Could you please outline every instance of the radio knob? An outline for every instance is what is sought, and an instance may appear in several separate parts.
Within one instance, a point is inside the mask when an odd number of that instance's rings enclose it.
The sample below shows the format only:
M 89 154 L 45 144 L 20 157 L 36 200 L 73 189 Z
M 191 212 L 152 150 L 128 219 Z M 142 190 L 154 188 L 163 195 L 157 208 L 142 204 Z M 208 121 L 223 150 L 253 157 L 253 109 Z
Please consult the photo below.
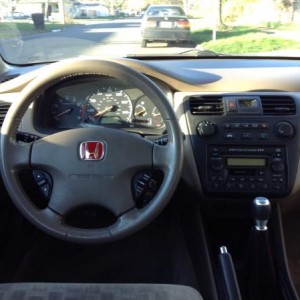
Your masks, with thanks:
M 284 163 L 282 161 L 278 160 L 274 160 L 271 165 L 271 167 L 273 171 L 278 173 L 279 172 L 283 172 L 285 168 Z
M 275 133 L 277 137 L 284 138 L 293 137 L 294 135 L 294 127 L 288 122 L 281 122 L 277 124 L 275 128 Z
M 216 125 L 210 121 L 203 121 L 198 124 L 197 129 L 196 129 L 199 136 L 211 136 L 215 134 L 216 130 Z
M 211 161 L 210 166 L 213 171 L 218 172 L 222 171 L 224 167 L 223 160 L 220 158 L 213 158 L 215 159 L 211 159 Z

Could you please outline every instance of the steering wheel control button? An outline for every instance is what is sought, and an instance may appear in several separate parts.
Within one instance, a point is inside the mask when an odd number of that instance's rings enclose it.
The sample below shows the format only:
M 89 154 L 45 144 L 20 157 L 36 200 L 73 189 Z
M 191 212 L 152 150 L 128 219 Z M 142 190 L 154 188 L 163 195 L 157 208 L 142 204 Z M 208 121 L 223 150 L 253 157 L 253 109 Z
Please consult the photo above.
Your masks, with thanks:
M 133 192 L 135 201 L 138 208 L 141 208 L 147 205 L 153 198 L 157 192 L 161 184 L 163 178 L 161 174 L 156 172 L 148 171 L 144 171 L 138 174 L 137 174 L 133 181 Z
M 39 188 L 39 189 L 46 198 L 49 199 L 51 191 L 52 181 L 51 177 L 45 172 L 37 170 L 34 170 L 32 173 L 33 177 L 35 182 Z
M 39 186 L 39 182 L 42 182 L 45 178 L 45 176 L 43 172 L 39 171 L 33 171 L 33 176 L 35 181 Z
M 16 135 L 16 140 L 22 142 L 26 143 L 30 143 L 38 140 L 41 138 L 40 136 L 24 132 L 20 132 L 18 131 Z
M 79 155 L 81 160 L 95 161 L 102 160 L 105 154 L 105 146 L 104 142 L 100 141 L 84 141 L 86 142 L 82 142 L 79 147 Z

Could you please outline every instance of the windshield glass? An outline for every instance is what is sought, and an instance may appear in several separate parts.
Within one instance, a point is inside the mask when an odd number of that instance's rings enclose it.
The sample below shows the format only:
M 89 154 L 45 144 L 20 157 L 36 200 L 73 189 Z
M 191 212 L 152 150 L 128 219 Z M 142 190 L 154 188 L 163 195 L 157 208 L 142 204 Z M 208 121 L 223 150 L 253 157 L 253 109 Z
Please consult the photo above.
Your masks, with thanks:
M 96 1 L 58 0 L 0 0 L 0 53 L 5 61 L 16 64 L 27 64 L 60 60 L 66 58 L 84 56 L 111 57 L 154 56 L 200 56 L 223 55 L 287 56 L 299 56 L 300 42 L 300 1 L 286 0 L 163 0 L 158 1 L 152 0 L 100 0 Z

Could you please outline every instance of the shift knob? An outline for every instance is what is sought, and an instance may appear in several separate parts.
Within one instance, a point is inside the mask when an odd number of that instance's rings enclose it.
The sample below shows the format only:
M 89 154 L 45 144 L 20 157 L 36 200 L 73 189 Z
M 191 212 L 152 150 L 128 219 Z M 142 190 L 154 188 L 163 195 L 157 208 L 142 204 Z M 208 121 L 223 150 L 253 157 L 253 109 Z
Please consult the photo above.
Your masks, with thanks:
M 264 231 L 268 229 L 267 224 L 271 214 L 271 205 L 269 200 L 265 197 L 260 196 L 255 198 L 252 205 L 252 215 L 255 221 L 255 228 L 259 231 Z

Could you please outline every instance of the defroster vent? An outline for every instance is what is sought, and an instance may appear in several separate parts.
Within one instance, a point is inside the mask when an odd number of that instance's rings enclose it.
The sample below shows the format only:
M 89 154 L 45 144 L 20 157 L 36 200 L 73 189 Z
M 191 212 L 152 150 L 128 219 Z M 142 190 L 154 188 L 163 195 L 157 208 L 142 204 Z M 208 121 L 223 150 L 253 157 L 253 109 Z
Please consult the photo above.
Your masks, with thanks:
M 194 96 L 190 97 L 189 102 L 190 110 L 193 115 L 223 115 L 224 113 L 224 108 L 223 101 L 221 96 Z
M 264 115 L 295 115 L 296 113 L 296 107 L 295 102 L 293 98 L 288 96 L 260 96 L 262 104 L 263 112 Z

